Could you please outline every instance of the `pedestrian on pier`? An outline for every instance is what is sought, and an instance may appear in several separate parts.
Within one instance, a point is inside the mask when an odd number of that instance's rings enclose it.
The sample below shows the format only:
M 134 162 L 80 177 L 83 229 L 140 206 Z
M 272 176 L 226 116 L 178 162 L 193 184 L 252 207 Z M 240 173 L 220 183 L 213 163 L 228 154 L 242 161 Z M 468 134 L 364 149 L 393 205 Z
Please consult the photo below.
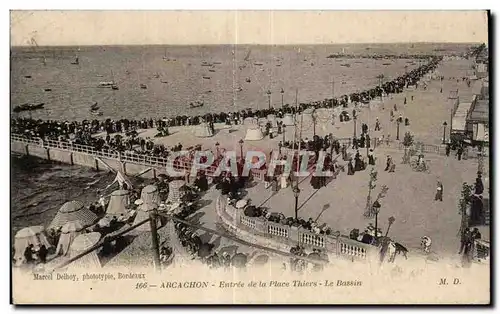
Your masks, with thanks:
M 443 186 L 441 182 L 439 181 L 438 180 L 437 185 L 435 199 L 435 201 L 439 201 L 438 200 L 442 202 L 443 200 Z

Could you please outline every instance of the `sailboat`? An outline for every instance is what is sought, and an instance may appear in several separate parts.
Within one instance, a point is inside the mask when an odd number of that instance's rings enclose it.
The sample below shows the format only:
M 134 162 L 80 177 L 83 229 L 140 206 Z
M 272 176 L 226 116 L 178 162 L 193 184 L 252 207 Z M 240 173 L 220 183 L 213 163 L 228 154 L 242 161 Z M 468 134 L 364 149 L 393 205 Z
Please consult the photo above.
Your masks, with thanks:
M 250 48 L 246 55 L 244 59 L 244 61 L 249 61 L 249 58 L 251 53 L 251 49 Z
M 76 65 L 80 64 L 79 63 L 79 60 L 78 53 L 77 53 L 73 62 L 71 62 L 71 64 Z M 80 51 L 80 50 L 78 47 L 78 51 Z
M 174 59 L 173 57 L 172 59 L 167 56 L 167 50 L 165 47 L 165 53 L 163 57 L 163 60 L 166 61 L 176 61 L 175 57 Z

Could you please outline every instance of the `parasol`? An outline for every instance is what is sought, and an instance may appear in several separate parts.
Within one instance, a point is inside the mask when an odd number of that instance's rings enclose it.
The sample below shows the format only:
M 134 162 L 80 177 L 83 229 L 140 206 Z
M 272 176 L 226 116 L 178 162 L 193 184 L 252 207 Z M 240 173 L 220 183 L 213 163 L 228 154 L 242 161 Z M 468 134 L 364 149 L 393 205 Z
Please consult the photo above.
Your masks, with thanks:
M 53 229 L 57 229 L 61 227 L 68 222 L 73 221 L 78 221 L 85 227 L 92 225 L 98 218 L 94 213 L 84 206 L 83 202 L 77 201 L 70 201 L 63 204 L 50 224 L 49 228 Z

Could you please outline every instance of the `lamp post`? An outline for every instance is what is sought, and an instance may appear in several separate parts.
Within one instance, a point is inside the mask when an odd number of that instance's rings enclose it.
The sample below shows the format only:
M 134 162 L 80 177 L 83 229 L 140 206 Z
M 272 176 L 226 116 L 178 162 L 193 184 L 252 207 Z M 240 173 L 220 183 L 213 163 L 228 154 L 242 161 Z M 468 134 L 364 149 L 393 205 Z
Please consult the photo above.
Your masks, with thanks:
M 271 92 L 269 89 L 266 93 L 268 96 L 268 109 L 271 109 Z
M 297 221 L 298 217 L 298 198 L 300 193 L 300 189 L 296 185 L 293 189 L 293 191 L 295 199 L 295 218 Z
M 385 234 L 385 237 L 387 237 L 389 230 L 392 225 L 395 221 L 395 218 L 392 216 L 388 218 L 388 227 Z
M 284 106 L 284 92 L 283 88 L 281 88 L 280 93 L 281 93 L 282 107 Z
M 445 122 L 447 121 L 443 122 L 443 139 L 442 143 L 445 144 L 446 142 L 446 132 L 447 122 Z
M 379 202 L 377 201 L 376 201 L 372 204 L 372 208 L 374 215 L 375 213 L 375 242 L 378 243 L 378 216 L 381 206 Z
M 217 158 L 219 158 L 219 144 L 220 146 L 219 142 L 217 142 L 215 143 L 216 151 Z
M 353 134 L 353 138 L 356 138 L 356 127 L 357 129 L 356 124 L 357 118 L 355 114 L 353 117 L 354 127 Z
M 240 145 L 240 154 L 242 161 L 243 159 L 243 143 L 244 143 L 243 139 L 240 139 L 239 143 Z
M 397 129 L 396 140 L 399 140 L 399 135 L 400 125 L 400 121 L 398 117 L 397 122 Z

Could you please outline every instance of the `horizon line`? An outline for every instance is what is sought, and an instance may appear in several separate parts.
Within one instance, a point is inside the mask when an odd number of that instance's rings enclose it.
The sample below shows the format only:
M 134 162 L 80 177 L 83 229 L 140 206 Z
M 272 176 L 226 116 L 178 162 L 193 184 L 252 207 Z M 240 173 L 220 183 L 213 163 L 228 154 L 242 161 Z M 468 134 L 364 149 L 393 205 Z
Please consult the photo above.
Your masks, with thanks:
M 40 45 L 36 46 L 30 45 L 10 45 L 11 48 L 34 48 L 57 47 L 88 47 L 103 46 L 108 47 L 131 46 L 240 46 L 244 45 L 265 46 L 289 46 L 312 45 L 316 46 L 323 45 L 366 45 L 370 44 L 375 45 L 403 44 L 407 45 L 416 44 L 486 44 L 486 42 L 463 42 L 429 41 L 415 41 L 411 42 L 355 42 L 351 43 L 347 42 L 337 43 L 297 43 L 275 44 L 244 43 L 233 44 L 231 43 L 210 43 L 188 44 L 164 44 L 160 43 L 146 44 L 138 44 L 134 43 L 130 44 L 71 44 L 45 45 Z

